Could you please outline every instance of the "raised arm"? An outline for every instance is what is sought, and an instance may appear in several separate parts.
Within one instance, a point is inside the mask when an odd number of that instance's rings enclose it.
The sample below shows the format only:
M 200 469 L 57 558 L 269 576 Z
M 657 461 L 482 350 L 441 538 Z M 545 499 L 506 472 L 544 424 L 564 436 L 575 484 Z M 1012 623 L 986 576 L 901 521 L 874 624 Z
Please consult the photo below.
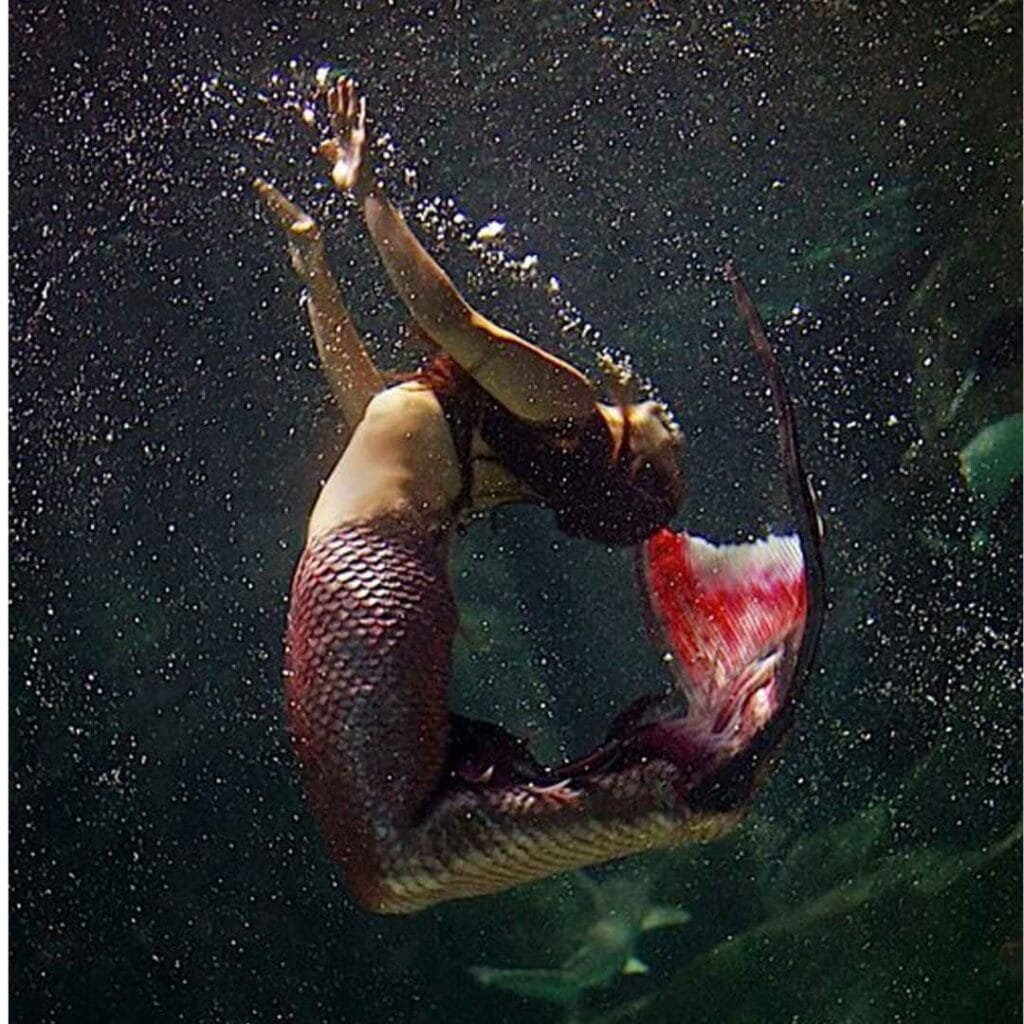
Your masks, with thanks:
M 254 180 L 254 188 L 285 234 L 294 271 L 307 290 L 307 309 L 322 367 L 347 426 L 352 430 L 361 419 L 369 402 L 385 385 L 385 381 L 364 348 L 342 298 L 340 290 L 327 263 L 320 231 L 313 219 L 263 178 Z
M 417 325 L 503 406 L 522 419 L 537 423 L 583 423 L 593 412 L 597 395 L 593 386 L 576 368 L 492 323 L 465 301 L 444 271 L 418 241 L 401 214 L 390 202 L 365 161 L 365 100 L 357 96 L 351 80 L 341 79 L 328 91 L 327 101 L 334 137 L 321 148 L 331 165 L 333 182 L 340 190 L 352 192 L 361 206 L 369 230 L 391 280 Z

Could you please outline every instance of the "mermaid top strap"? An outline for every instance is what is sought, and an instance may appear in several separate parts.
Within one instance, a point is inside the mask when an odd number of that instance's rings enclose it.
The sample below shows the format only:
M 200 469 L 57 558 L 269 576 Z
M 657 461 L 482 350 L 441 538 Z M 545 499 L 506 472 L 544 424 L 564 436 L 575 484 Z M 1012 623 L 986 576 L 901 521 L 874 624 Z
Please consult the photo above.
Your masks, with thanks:
M 473 435 L 479 416 L 475 403 L 468 403 L 456 392 L 435 390 L 435 394 L 439 403 L 453 441 L 460 473 L 461 486 L 453 504 L 452 514 L 454 518 L 471 504 L 474 476 L 473 469 L 472 446 Z

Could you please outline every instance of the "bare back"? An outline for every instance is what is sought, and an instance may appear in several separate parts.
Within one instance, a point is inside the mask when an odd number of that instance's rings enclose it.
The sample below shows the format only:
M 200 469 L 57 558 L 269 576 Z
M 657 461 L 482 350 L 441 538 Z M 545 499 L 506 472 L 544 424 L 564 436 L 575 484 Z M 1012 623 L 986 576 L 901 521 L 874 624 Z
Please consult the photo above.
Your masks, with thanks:
M 495 460 L 491 451 L 474 430 L 469 453 L 472 467 L 468 494 L 462 465 L 442 405 L 431 388 L 418 381 L 409 381 L 382 391 L 370 401 L 345 450 L 322 489 L 311 513 L 306 541 L 353 522 L 373 522 L 396 517 L 411 517 L 426 529 L 450 527 L 458 512 L 470 512 L 510 502 L 534 500 L 526 488 Z M 457 509 L 460 497 L 465 505 Z

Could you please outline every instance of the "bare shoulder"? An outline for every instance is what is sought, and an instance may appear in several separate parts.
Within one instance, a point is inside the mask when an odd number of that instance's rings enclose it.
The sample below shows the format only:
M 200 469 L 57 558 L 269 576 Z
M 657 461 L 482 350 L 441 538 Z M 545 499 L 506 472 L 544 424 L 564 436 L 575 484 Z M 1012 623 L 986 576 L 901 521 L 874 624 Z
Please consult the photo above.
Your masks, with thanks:
M 384 421 L 400 424 L 407 421 L 409 426 L 421 425 L 427 420 L 436 420 L 443 415 L 439 402 L 431 389 L 416 381 L 408 381 L 383 390 L 375 395 L 368 404 L 364 418 L 365 421 L 375 420 L 378 424 Z
M 441 405 L 433 391 L 415 380 L 388 388 L 376 395 L 370 402 L 353 438 L 370 447 L 389 446 L 407 447 L 404 442 L 414 439 L 433 448 L 444 445 L 449 433 Z
M 418 413 L 422 414 L 432 410 L 436 413 L 440 407 L 433 391 L 419 381 L 404 381 L 376 393 L 370 400 L 367 412 L 373 411 L 378 415 L 392 415 L 407 410 L 414 415 Z
M 407 382 L 381 391 L 369 403 L 340 460 L 333 469 L 316 502 L 309 522 L 308 537 L 313 537 L 346 522 L 369 521 L 413 509 L 420 518 L 443 520 L 450 512 L 452 502 L 462 485 L 455 449 L 439 401 L 432 391 L 417 382 Z

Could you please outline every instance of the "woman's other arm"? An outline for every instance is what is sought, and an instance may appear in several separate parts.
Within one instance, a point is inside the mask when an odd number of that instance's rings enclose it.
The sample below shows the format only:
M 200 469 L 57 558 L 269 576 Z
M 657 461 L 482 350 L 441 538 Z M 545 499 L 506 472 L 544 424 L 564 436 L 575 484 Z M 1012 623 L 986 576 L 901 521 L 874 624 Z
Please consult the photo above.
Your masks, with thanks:
M 321 150 L 332 165 L 332 178 L 338 189 L 352 192 L 360 204 L 370 233 L 391 280 L 417 325 L 504 407 L 527 422 L 580 424 L 593 413 L 596 397 L 593 385 L 576 368 L 491 322 L 467 303 L 448 276 L 414 236 L 401 213 L 392 205 L 365 162 L 365 100 L 357 96 L 351 80 L 341 79 L 328 93 L 328 107 L 334 136 Z

